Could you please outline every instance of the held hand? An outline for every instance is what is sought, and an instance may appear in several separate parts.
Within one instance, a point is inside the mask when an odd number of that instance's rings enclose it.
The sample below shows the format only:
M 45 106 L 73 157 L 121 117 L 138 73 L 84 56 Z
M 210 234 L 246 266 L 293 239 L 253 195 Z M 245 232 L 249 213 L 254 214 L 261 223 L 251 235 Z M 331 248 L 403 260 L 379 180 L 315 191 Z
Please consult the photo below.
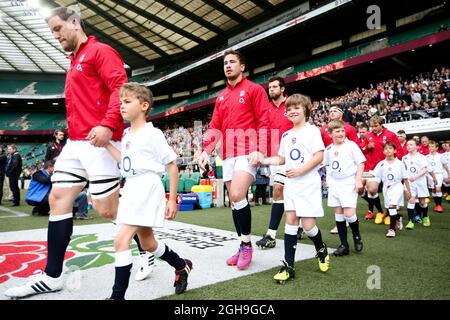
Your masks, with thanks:
M 269 166 L 270 164 L 269 160 L 267 159 L 269 158 L 263 158 L 260 163 L 260 165 L 265 165 Z
M 259 165 L 264 159 L 264 155 L 260 152 L 256 151 L 254 151 L 250 153 L 247 158 L 249 163 L 250 164 L 255 167 Z
M 374 148 L 374 144 L 375 143 L 371 142 L 366 146 L 370 149 L 373 149 Z
M 410 178 L 409 176 L 409 181 L 412 182 L 416 181 L 417 179 L 417 177 L 415 176 L 411 176 Z
M 358 194 L 362 194 L 364 186 L 363 185 L 361 181 L 356 181 L 355 185 L 355 189 Z
M 110 128 L 102 126 L 97 126 L 91 129 L 91 130 L 86 138 L 89 140 L 90 144 L 96 147 L 106 147 L 107 143 L 111 140 L 112 136 L 112 131 Z
M 411 197 L 411 193 L 408 191 L 406 191 L 405 194 L 407 200 L 409 200 Z
M 166 205 L 166 207 L 165 218 L 168 220 L 172 220 L 176 217 L 177 211 L 177 205 L 175 200 L 169 200 Z
M 290 169 L 286 170 L 286 176 L 289 178 L 293 178 L 301 176 L 303 173 L 301 172 L 301 168 L 296 168 L 298 169 Z
M 206 151 L 203 151 L 198 158 L 198 162 L 199 166 L 202 170 L 205 170 L 205 166 L 209 159 L 209 156 Z

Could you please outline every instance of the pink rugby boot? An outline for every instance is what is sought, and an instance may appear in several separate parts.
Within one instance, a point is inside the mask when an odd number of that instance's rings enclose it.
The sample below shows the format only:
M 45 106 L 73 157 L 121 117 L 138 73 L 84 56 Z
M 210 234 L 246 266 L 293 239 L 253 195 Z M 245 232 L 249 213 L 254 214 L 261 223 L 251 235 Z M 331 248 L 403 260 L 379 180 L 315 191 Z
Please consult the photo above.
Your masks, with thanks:
M 233 266 L 237 265 L 242 248 L 242 244 L 239 248 L 239 250 L 232 256 L 226 260 L 227 265 L 232 266 Z
M 237 268 L 241 270 L 244 270 L 248 268 L 249 267 L 252 260 L 252 252 L 253 250 L 251 245 L 243 245 L 241 248 L 239 258 L 237 262 Z

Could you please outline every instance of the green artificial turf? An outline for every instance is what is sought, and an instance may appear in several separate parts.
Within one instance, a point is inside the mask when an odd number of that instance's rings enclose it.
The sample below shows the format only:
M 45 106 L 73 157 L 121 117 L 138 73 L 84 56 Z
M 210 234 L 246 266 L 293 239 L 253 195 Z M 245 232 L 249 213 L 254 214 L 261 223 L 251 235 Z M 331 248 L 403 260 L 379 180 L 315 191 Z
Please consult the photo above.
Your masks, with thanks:
M 311 259 L 295 263 L 297 278 L 283 285 L 277 284 L 271 279 L 278 269 L 274 268 L 270 270 L 188 291 L 182 295 L 164 297 L 163 299 L 195 299 L 240 300 L 267 299 L 271 300 L 284 299 L 401 299 L 450 299 L 450 291 L 448 287 L 450 280 L 450 254 L 448 248 L 450 244 L 450 204 L 444 203 L 444 213 L 438 214 L 433 211 L 434 205 L 430 204 L 429 213 L 432 227 L 426 228 L 417 223 L 412 231 L 405 230 L 397 232 L 397 238 L 389 239 L 385 237 L 388 227 L 384 225 L 375 225 L 373 221 L 363 220 L 367 203 L 359 199 L 358 214 L 364 246 L 363 253 L 357 254 L 354 250 L 349 228 L 349 240 L 351 251 L 349 256 L 339 257 L 330 256 L 330 269 L 326 274 L 319 271 L 316 259 Z M 203 226 L 234 231 L 230 207 L 203 210 L 183 211 L 178 213 L 177 221 Z M 49 218 L 28 216 L 17 218 L 0 218 L 0 232 L 41 228 L 46 228 Z M 252 239 L 254 243 L 267 229 L 271 206 L 252 207 L 252 234 L 258 235 Z M 340 243 L 337 235 L 332 235 L 328 232 L 334 225 L 334 214 L 332 209 L 328 208 L 324 199 L 325 217 L 318 219 L 318 225 L 322 232 L 323 238 L 329 247 L 336 248 Z M 75 221 L 75 225 L 110 222 L 99 217 L 94 211 L 90 211 L 96 219 L 85 221 Z M 31 214 L 31 207 L 23 205 L 11 209 Z M 378 270 L 380 288 L 368 288 L 377 284 L 373 270 Z M 283 218 L 277 235 L 280 240 L 283 236 L 284 222 Z M 405 219 L 406 226 L 406 209 L 399 211 Z M 312 244 L 306 237 L 301 243 Z M 10 215 L 0 210 L 0 217 Z M 283 257 L 274 256 L 273 259 L 280 261 Z M 258 254 L 259 248 L 255 248 L 254 255 Z M 8 203 L 4 202 L 5 206 L 9 208 Z

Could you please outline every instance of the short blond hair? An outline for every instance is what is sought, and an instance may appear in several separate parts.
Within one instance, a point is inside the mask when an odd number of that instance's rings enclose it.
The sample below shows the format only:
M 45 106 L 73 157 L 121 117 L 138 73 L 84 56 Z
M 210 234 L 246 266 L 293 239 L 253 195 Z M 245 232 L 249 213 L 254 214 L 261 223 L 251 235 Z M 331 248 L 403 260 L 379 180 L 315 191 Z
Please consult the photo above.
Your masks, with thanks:
M 288 97 L 285 104 L 285 110 L 287 111 L 289 107 L 296 105 L 300 105 L 303 107 L 306 120 L 307 121 L 308 121 L 310 116 L 311 110 L 311 100 L 308 96 L 297 93 L 294 94 Z
M 384 123 L 384 119 L 377 115 L 375 115 L 371 117 L 369 121 L 370 125 L 373 126 L 371 125 L 376 124 L 383 125 Z
M 343 122 L 339 120 L 332 120 L 328 125 L 328 129 L 327 129 L 330 134 L 336 129 L 343 128 L 345 129 L 345 126 Z
M 147 87 L 141 84 L 134 82 L 129 82 L 131 83 L 126 83 L 120 88 L 119 92 L 119 96 L 121 97 L 127 94 L 131 94 L 132 95 L 136 98 L 142 103 L 144 102 L 148 102 L 149 103 L 149 107 L 146 114 L 148 114 L 151 109 L 152 109 L 153 105 L 153 95 L 150 89 Z

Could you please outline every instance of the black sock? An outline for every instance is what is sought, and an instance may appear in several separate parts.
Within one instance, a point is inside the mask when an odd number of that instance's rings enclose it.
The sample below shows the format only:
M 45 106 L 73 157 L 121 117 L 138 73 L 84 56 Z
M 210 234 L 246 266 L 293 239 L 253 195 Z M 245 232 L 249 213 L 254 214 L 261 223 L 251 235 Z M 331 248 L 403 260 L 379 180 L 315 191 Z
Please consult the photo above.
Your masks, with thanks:
M 320 229 L 319 229 L 317 234 L 313 237 L 308 237 L 313 241 L 316 251 L 318 251 L 324 247 L 324 244 L 322 238 Z
M 346 222 L 345 220 L 343 221 L 336 221 L 336 225 L 338 230 L 339 237 L 342 245 L 343 245 L 347 248 L 349 248 L 349 245 L 347 239 L 347 231 Z
M 377 197 L 373 199 L 373 202 L 374 204 L 377 209 L 377 211 L 382 213 L 383 211 L 381 204 L 380 198 L 378 195 Z
M 146 252 L 142 247 L 141 247 L 139 238 L 137 234 L 135 234 L 133 238 L 136 243 L 137 246 L 140 253 L 142 254 Z
M 436 196 L 435 198 L 434 196 L 435 205 L 442 205 L 442 196 Z
M 246 206 L 240 209 L 236 210 L 236 216 L 239 224 L 241 228 L 240 232 L 244 235 L 250 235 L 251 233 L 251 213 L 250 206 L 248 203 Z
M 394 230 L 395 232 L 396 228 L 396 222 L 398 218 L 398 214 L 394 215 L 390 215 L 390 229 Z
M 409 221 L 410 221 L 414 222 L 415 212 L 415 210 L 413 209 L 407 208 L 408 213 L 408 217 Z
M 375 211 L 374 210 L 374 200 L 373 198 L 369 198 L 368 196 L 367 200 L 368 204 L 368 210 L 371 212 Z
M 112 289 L 113 291 L 110 298 L 116 300 L 124 300 L 125 298 L 125 293 L 127 289 L 129 284 L 129 280 L 131 272 L 132 264 L 127 265 L 119 267 L 115 266 L 115 279 L 114 284 Z
M 284 233 L 284 242 L 285 256 L 285 260 L 288 264 L 289 266 L 293 266 L 295 261 L 295 256 L 297 244 L 297 235 L 292 235 Z
M 185 260 L 181 258 L 180 258 L 178 254 L 170 249 L 166 244 L 164 253 L 160 258 L 168 263 L 177 270 L 179 270 L 183 269 L 186 265 Z
M 269 229 L 273 230 L 277 230 L 281 221 L 284 211 L 284 203 L 274 203 L 272 204 L 270 220 L 269 225 Z
M 414 208 L 415 212 L 415 216 L 420 216 L 421 218 L 421 213 L 422 211 L 419 203 L 416 203 L 415 206 L 415 210 Z
M 424 218 L 428 216 L 428 205 L 425 206 L 427 207 L 421 207 L 422 218 L 423 216 Z
M 237 217 L 238 211 L 234 209 L 232 209 L 232 214 L 233 220 L 235 227 L 236 230 L 239 237 L 240 237 L 242 233 L 239 219 Z
M 45 273 L 51 277 L 56 278 L 60 276 L 62 272 L 64 260 L 64 256 L 72 234 L 73 230 L 73 222 L 72 218 L 68 218 L 63 220 L 57 221 L 49 221 L 47 237 L 48 245 L 48 253 L 47 264 L 45 269 Z
M 357 220 L 351 223 L 349 223 L 349 225 L 352 231 L 353 237 L 354 239 L 359 238 L 357 239 L 361 239 L 361 237 L 359 227 L 359 221 L 357 218 Z

